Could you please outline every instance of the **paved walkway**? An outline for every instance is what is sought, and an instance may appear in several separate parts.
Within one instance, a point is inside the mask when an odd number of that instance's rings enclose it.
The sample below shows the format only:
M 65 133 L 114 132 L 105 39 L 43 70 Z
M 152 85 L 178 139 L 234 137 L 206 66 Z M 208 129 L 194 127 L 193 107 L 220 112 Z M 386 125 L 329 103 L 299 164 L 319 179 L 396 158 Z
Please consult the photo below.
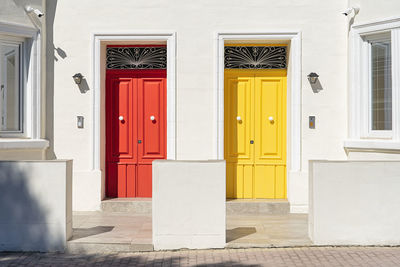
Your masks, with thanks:
M 85 252 L 92 253 L 115 252 L 149 251 L 153 250 L 152 239 L 152 224 L 150 215 L 137 215 L 126 212 L 74 212 L 73 217 L 73 234 L 72 238 L 68 243 L 68 248 L 71 253 L 80 253 Z
M 150 251 L 153 249 L 152 242 L 152 232 L 151 215 L 137 215 L 127 212 L 74 212 L 73 223 L 74 230 L 72 239 L 68 243 L 69 252 L 76 253 L 130 252 L 139 251 Z M 227 222 L 226 235 L 227 247 L 232 248 L 258 247 L 299 246 L 311 245 L 307 232 L 307 214 L 288 214 L 286 215 L 271 215 L 267 216 L 253 215 L 227 215 Z
M 285 266 L 383 266 L 400 266 L 400 247 L 395 247 L 304 247 L 300 248 L 269 248 L 247 249 L 203 250 L 197 250 L 131 253 L 82 255 L 27 253 L 0 253 L 0 266 L 199 266 L 272 266 L 276 267 Z
M 307 214 L 289 214 L 285 215 L 270 215 L 266 216 L 256 215 L 228 215 L 226 219 L 227 221 L 227 228 L 226 235 L 227 247 L 234 248 L 255 247 L 302 246 L 311 245 L 311 241 L 308 237 L 308 231 Z

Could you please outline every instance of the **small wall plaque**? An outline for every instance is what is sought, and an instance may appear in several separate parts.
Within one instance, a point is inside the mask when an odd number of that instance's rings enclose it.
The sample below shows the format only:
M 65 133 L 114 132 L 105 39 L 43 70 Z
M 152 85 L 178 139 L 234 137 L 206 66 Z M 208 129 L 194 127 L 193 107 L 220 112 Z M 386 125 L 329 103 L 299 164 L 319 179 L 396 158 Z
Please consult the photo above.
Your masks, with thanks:
M 80 128 L 84 128 L 84 117 L 82 116 L 77 116 L 77 127 Z
M 311 129 L 315 129 L 315 116 L 309 116 L 309 128 Z

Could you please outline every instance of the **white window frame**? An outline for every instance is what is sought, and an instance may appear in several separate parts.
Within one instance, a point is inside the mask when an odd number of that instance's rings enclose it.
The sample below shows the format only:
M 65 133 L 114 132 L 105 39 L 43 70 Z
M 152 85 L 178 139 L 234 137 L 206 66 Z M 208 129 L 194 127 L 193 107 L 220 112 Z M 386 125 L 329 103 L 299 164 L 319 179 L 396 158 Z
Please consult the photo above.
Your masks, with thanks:
M 40 69 L 41 49 L 41 39 L 40 30 L 22 25 L 0 22 L 0 41 L 12 44 L 21 44 L 20 57 L 21 57 L 20 64 L 20 84 L 22 96 L 21 114 L 22 118 L 22 132 L 0 132 L 0 149 L 4 146 L 10 147 L 10 144 L 4 145 L 1 143 L 13 141 L 9 138 L 26 139 L 41 139 L 41 73 Z
M 399 50 L 400 46 L 400 18 L 393 18 L 352 26 L 350 33 L 349 54 L 349 139 L 344 142 L 345 148 L 376 149 L 382 149 L 387 150 L 389 146 L 397 150 L 398 144 L 400 144 L 400 118 L 399 114 L 400 108 L 400 54 Z M 392 59 L 392 130 L 388 131 L 375 130 L 371 130 L 371 78 L 370 69 L 371 65 L 370 58 L 371 53 L 370 48 L 370 41 L 384 38 L 390 32 Z
M 18 70 L 18 80 L 19 100 L 20 104 L 18 108 L 19 124 L 20 130 L 14 131 L 6 130 L 8 131 L 2 131 L 0 127 L 0 136 L 23 136 L 24 128 L 24 120 L 23 116 L 24 108 L 24 97 L 25 87 L 23 81 L 23 61 L 22 63 L 24 44 L 24 39 L 22 38 L 19 40 L 11 40 L 4 38 L 0 37 L 0 45 L 4 44 L 8 46 L 12 46 L 18 48 L 18 55 L 16 55 L 16 59 Z M 2 62 L 0 62 L 1 66 L 5 67 L 8 55 L 4 55 L 7 56 L 1 58 Z M 3 77 L 7 77 L 7 69 L 2 70 Z M 8 103 L 4 106 L 4 102 L 2 108 L 4 112 L 7 107 Z
M 393 136 L 393 101 L 392 104 L 392 130 L 373 130 L 372 127 L 372 60 L 371 62 L 372 56 L 371 42 L 376 41 L 384 41 L 391 40 L 390 35 L 390 31 L 386 31 L 376 34 L 360 35 L 363 39 L 363 61 L 364 59 L 367 66 L 366 73 L 362 73 L 363 76 L 362 79 L 366 79 L 365 84 L 368 92 L 367 99 L 361 99 L 362 105 L 366 110 L 364 111 L 367 117 L 365 123 L 362 127 L 363 133 L 361 138 L 380 139 L 391 139 Z M 393 98 L 393 87 L 392 89 L 392 100 Z M 392 74 L 393 77 L 393 71 Z

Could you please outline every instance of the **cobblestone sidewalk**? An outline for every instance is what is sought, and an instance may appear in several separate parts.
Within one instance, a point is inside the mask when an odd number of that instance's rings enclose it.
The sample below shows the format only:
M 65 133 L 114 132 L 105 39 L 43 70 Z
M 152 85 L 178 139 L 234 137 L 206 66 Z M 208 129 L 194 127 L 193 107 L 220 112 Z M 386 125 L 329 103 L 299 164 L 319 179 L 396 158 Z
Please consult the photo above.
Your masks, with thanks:
M 206 250 L 167 251 L 159 252 L 107 254 L 78 255 L 51 253 L 0 253 L 0 266 L 274 266 L 278 267 L 283 266 L 400 266 L 400 247 L 304 247 L 300 248 L 280 248 L 258 249 L 240 249 Z

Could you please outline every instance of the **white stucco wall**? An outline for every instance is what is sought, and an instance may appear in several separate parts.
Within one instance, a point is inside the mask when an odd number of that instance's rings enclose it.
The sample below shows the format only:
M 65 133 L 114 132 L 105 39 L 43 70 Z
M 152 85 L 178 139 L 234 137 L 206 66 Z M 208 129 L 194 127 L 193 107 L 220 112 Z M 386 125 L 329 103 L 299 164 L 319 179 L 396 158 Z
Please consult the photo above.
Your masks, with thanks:
M 400 216 L 398 212 L 400 205 L 400 197 L 398 193 L 400 189 L 400 161 L 310 161 L 310 198 L 309 231 L 310 237 L 314 244 L 319 245 L 400 245 L 400 240 Z
M 371 0 L 348 0 L 348 7 L 359 7 L 360 9 L 358 14 L 354 16 L 354 14 L 348 16 L 349 25 L 357 25 L 366 24 L 374 22 L 378 22 L 393 18 L 398 18 L 400 15 L 399 11 L 400 9 L 400 2 L 395 0 L 386 0 L 378 3 L 377 1 Z M 400 160 L 399 140 L 395 140 L 398 138 L 394 138 L 394 140 L 386 140 L 384 139 L 372 140 L 373 145 L 369 147 L 366 143 L 358 147 L 353 145 L 347 151 L 349 160 Z M 349 60 L 353 56 L 349 53 Z M 386 142 L 389 144 L 379 145 Z M 363 142 L 368 141 L 368 139 L 364 139 Z M 390 146 L 390 142 L 395 143 Z M 378 149 L 375 147 L 381 147 Z
M 152 225 L 153 244 L 155 250 L 176 249 L 188 248 L 191 249 L 224 248 L 226 240 L 226 216 L 225 209 L 226 196 L 225 161 L 183 161 L 157 160 L 153 162 L 153 178 Z
M 92 138 L 93 50 L 92 33 L 97 32 L 117 33 L 122 32 L 152 32 L 171 31 L 177 33 L 177 107 L 177 159 L 186 160 L 200 160 L 215 159 L 215 148 L 216 128 L 215 115 L 217 111 L 214 105 L 216 72 L 215 33 L 224 31 L 257 32 L 297 31 L 302 33 L 302 70 L 302 122 L 301 171 L 289 172 L 289 197 L 292 204 L 299 210 L 305 211 L 307 207 L 307 168 L 309 159 L 344 159 L 343 141 L 347 135 L 346 74 L 346 29 L 347 19 L 340 13 L 347 5 L 346 0 L 320 3 L 316 0 L 298 1 L 273 1 L 255 0 L 244 3 L 240 1 L 161 1 L 112 1 L 74 1 L 57 1 L 53 26 L 48 23 L 48 31 L 52 31 L 54 47 L 63 49 L 67 57 L 61 58 L 55 51 L 54 72 L 54 155 L 60 158 L 66 157 L 74 159 L 75 174 L 74 179 L 76 185 L 80 179 L 86 179 L 96 188 L 101 187 L 101 176 L 96 172 L 91 172 L 92 160 Z M 85 76 L 90 90 L 83 95 L 70 77 L 79 71 Z M 318 93 L 313 92 L 306 77 L 311 71 L 319 74 L 323 90 Z M 92 208 L 85 205 L 83 199 L 98 192 L 88 188 L 85 196 L 80 193 L 75 193 L 74 209 L 78 210 Z M 85 128 L 79 130 L 76 126 L 76 115 L 85 116 Z M 308 115 L 316 115 L 316 129 L 308 129 Z M 87 172 L 83 177 L 77 172 Z
M 72 235 L 72 160 L 56 160 L 54 161 L 0 161 L 0 251 L 64 251 L 67 241 Z
M 369 22 L 397 16 L 399 16 L 399 11 L 400 5 L 399 1 L 395 0 L 386 0 L 380 3 L 374 0 L 348 0 L 348 6 L 351 7 L 356 6 L 360 7 L 360 11 L 358 15 L 354 19 L 354 23 L 356 24 Z

